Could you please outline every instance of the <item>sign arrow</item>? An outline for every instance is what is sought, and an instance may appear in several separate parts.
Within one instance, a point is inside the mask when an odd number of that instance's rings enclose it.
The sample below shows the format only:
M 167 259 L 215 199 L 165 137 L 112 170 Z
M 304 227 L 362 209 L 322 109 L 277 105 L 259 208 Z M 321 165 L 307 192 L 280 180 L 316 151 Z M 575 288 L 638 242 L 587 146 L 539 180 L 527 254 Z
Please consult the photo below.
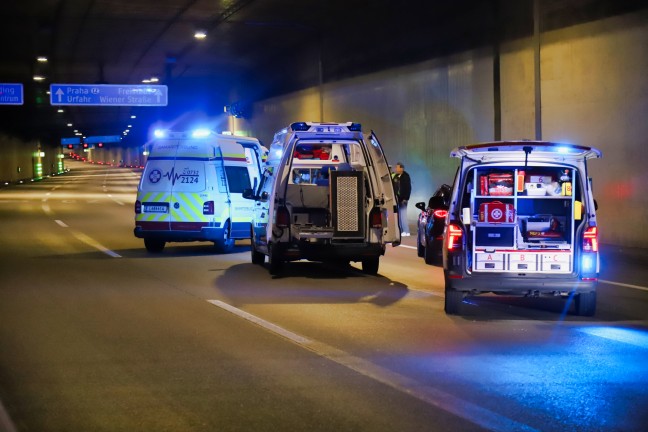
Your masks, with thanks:
M 64 93 L 60 87 L 55 93 L 58 97 L 58 102 L 60 103 L 62 99 L 62 96 Z

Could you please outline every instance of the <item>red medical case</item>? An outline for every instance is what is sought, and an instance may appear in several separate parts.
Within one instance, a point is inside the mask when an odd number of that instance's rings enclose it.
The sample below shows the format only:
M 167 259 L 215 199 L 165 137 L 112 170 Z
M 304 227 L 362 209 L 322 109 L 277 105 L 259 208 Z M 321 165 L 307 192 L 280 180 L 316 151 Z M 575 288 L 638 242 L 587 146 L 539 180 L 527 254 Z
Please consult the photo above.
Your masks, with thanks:
M 500 223 L 515 223 L 515 210 L 513 204 L 505 203 L 498 201 L 489 202 L 480 204 L 479 209 L 479 222 Z

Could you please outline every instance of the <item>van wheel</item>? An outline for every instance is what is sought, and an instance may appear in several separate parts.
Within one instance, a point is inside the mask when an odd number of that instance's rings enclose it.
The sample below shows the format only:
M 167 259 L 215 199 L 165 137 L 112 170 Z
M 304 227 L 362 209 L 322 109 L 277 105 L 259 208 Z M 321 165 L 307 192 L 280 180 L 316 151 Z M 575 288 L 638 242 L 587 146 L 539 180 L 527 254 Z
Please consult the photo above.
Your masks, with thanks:
M 148 252 L 153 253 L 161 253 L 163 250 L 165 246 L 165 241 L 154 239 L 150 239 L 146 238 L 148 239 L 144 239 L 144 245 Z
M 277 246 L 278 245 L 274 244 L 268 246 L 269 256 L 268 254 L 269 273 L 274 276 L 278 275 L 282 272 L 284 264 Z
M 223 239 L 219 239 L 214 242 L 215 246 L 220 252 L 227 253 L 231 252 L 234 249 L 235 241 L 234 239 L 230 238 L 230 226 L 229 222 L 225 224 L 223 231 Z
M 575 296 L 575 306 L 577 315 L 584 316 L 594 316 L 596 309 L 596 291 L 591 291 L 593 292 L 581 293 Z
M 462 291 L 450 290 L 446 289 L 445 294 L 445 313 L 449 315 L 458 315 L 460 312 L 460 308 L 463 301 L 464 295 Z
M 374 275 L 378 274 L 379 264 L 379 257 L 373 257 L 371 258 L 367 258 L 362 260 L 362 271 L 367 274 Z
M 421 240 L 421 235 L 420 231 L 417 235 L 417 256 L 420 257 L 424 257 L 424 255 L 426 247 L 422 245 Z

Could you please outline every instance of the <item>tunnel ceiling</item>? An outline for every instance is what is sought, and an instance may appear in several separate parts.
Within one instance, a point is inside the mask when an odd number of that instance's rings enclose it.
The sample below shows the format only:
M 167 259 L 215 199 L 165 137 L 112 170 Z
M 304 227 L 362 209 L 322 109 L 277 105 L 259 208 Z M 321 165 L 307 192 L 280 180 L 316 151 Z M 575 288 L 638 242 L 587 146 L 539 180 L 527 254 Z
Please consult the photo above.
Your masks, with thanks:
M 224 104 L 239 101 L 243 107 L 254 100 L 352 76 L 449 54 L 471 48 L 492 46 L 496 41 L 530 35 L 533 28 L 533 0 L 456 0 L 450 1 L 330 0 L 23 0 L 6 2 L 2 6 L 0 82 L 25 84 L 25 104 L 21 106 L 0 106 L 1 132 L 26 136 L 55 139 L 70 132 L 66 125 L 71 123 L 89 135 L 118 134 L 131 123 L 138 123 L 141 131 L 147 123 L 159 119 L 168 120 L 181 115 L 184 110 L 196 110 L 210 114 L 221 112 Z M 63 114 L 50 105 L 48 91 L 50 83 L 113 84 L 137 84 L 152 77 L 169 86 L 170 107 L 65 107 Z M 644 8 L 643 0 L 541 0 L 541 20 L 543 31 Z M 202 40 L 194 39 L 194 32 L 204 30 L 208 36 Z M 47 56 L 47 63 L 37 62 L 37 56 Z M 44 81 L 34 82 L 34 75 L 44 76 Z

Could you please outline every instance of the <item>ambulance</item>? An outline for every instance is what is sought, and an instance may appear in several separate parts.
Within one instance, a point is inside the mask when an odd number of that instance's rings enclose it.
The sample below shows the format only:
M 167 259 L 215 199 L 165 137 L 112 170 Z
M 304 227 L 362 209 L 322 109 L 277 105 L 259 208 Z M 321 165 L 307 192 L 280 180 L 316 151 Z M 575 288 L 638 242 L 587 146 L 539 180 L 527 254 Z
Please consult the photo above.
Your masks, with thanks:
M 445 313 L 461 314 L 464 297 L 488 293 L 530 297 L 551 296 L 569 299 L 578 315 L 593 316 L 596 309 L 596 293 L 599 270 L 599 229 L 596 216 L 597 205 L 594 199 L 591 179 L 588 174 L 588 160 L 602 157 L 601 150 L 580 145 L 538 141 L 508 141 L 476 144 L 455 148 L 450 155 L 460 159 L 445 223 L 443 254 L 445 285 Z
M 251 259 L 254 264 L 263 264 L 268 256 L 270 274 L 276 275 L 282 272 L 284 262 L 300 260 L 327 261 L 344 265 L 351 261 L 361 262 L 363 272 L 374 275 L 378 272 L 380 256 L 384 255 L 388 243 L 397 246 L 400 242 L 397 207 L 389 167 L 382 148 L 374 132 L 364 134 L 360 123 L 324 123 L 296 122 L 276 133 L 270 149 L 262 178 L 257 188 L 248 189 L 243 196 L 254 201 L 254 213 L 252 226 Z
M 233 248 L 235 240 L 249 238 L 252 213 L 252 203 L 241 196 L 243 191 L 259 184 L 262 160 L 268 153 L 256 138 L 216 134 L 211 131 L 201 129 L 190 132 L 156 131 L 156 138 L 153 144 L 139 184 L 135 206 L 135 237 L 144 239 L 144 245 L 149 252 L 160 253 L 168 242 L 210 241 L 214 243 L 218 250 L 225 252 Z

